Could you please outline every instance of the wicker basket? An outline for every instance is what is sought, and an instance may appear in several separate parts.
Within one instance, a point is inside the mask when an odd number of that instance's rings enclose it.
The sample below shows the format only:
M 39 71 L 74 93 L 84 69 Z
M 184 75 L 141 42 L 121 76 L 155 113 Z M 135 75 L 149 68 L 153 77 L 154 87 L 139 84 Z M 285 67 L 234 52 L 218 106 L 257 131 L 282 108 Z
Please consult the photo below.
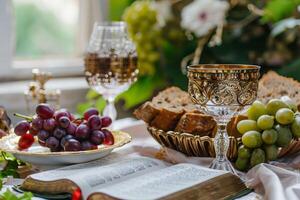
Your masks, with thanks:
M 213 138 L 206 136 L 193 135 L 188 133 L 181 133 L 173 131 L 168 131 L 166 132 L 162 130 L 156 129 L 158 128 L 148 126 L 148 130 L 154 139 L 163 146 L 176 150 L 185 154 L 189 156 L 206 157 L 215 157 L 215 153 L 213 141 Z M 236 138 L 230 135 L 229 140 L 230 140 L 229 145 L 229 149 L 227 155 L 229 159 L 233 161 L 237 158 L 238 148 L 241 142 L 241 138 Z M 293 139 L 288 147 L 282 148 L 279 149 L 279 157 L 289 155 L 300 151 L 300 141 Z

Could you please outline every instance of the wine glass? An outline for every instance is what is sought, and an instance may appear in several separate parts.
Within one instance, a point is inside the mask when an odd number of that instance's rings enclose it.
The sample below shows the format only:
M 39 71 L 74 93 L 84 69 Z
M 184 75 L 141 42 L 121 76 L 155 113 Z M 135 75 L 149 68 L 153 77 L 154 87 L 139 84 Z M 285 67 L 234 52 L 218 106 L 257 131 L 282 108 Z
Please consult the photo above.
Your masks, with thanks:
M 137 55 L 135 45 L 128 37 L 125 22 L 106 22 L 102 23 L 95 23 L 90 39 L 86 55 L 85 56 L 85 73 L 86 79 L 91 88 L 92 88 L 103 96 L 107 103 L 102 115 L 110 116 L 112 120 L 115 120 L 117 116 L 117 112 L 114 105 L 114 101 L 117 95 L 127 90 L 133 82 L 137 80 L 138 69 L 137 68 Z
M 210 168 L 228 171 L 236 175 L 236 173 L 230 162 L 227 158 L 227 152 L 229 145 L 229 139 L 226 130 L 226 125 L 233 116 L 239 113 L 255 101 L 257 96 L 259 74 L 260 67 L 253 65 L 225 64 L 205 64 L 201 65 L 196 65 L 188 66 L 188 77 L 189 81 L 188 90 L 192 100 L 195 104 L 199 105 L 201 110 L 206 113 L 213 116 L 217 122 L 218 126 L 218 131 L 214 139 L 214 145 L 216 156 L 210 166 Z

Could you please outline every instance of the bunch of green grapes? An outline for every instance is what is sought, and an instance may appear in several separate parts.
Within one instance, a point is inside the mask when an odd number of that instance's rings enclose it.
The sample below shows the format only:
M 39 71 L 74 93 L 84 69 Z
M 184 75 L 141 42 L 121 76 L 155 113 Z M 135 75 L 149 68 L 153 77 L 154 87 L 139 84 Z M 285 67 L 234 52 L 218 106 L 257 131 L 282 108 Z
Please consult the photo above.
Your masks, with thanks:
M 276 159 L 278 154 L 278 149 L 281 147 L 285 147 L 289 145 L 293 137 L 296 138 L 300 137 L 300 116 L 297 112 L 297 107 L 289 97 L 285 96 L 280 99 L 271 99 L 266 105 L 259 101 L 255 101 L 247 111 L 248 119 L 240 121 L 237 125 L 237 129 L 242 135 L 242 141 L 243 145 L 238 149 L 238 157 L 235 164 L 236 168 L 243 171 L 258 164 Z
M 159 59 L 159 55 L 158 48 L 161 43 L 162 38 L 160 30 L 158 24 L 158 13 L 153 7 L 150 1 L 136 1 L 129 7 L 125 11 L 123 16 L 124 20 L 127 24 L 128 33 L 130 37 L 136 45 L 138 56 L 138 60 L 139 64 L 140 74 L 150 74 L 150 75 L 155 73 L 155 64 Z

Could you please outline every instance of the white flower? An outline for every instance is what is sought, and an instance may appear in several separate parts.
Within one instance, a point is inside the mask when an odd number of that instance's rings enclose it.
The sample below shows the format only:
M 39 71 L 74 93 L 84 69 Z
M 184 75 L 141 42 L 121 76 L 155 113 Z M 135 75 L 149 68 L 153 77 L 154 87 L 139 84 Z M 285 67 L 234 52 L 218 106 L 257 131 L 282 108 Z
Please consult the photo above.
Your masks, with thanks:
M 225 14 L 229 7 L 229 3 L 227 1 L 213 0 L 194 0 L 194 1 L 183 8 L 181 15 L 181 26 L 185 29 L 195 33 L 196 36 L 200 37 L 206 35 L 210 30 L 223 23 L 225 19 Z
M 159 20 L 159 23 L 163 26 L 166 22 L 168 20 L 172 18 L 171 1 L 169 0 L 161 0 L 159 1 L 153 1 L 152 4 L 153 8 L 157 11 Z

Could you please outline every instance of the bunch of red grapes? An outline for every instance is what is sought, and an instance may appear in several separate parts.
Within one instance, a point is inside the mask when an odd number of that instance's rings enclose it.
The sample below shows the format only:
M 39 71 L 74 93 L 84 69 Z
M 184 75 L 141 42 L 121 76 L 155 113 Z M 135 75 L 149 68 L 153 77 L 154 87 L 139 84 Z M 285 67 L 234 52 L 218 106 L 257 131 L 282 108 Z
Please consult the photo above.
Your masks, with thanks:
M 32 117 L 29 117 L 21 115 L 16 115 L 25 118 L 26 120 L 19 122 L 15 127 L 14 131 L 16 135 L 21 136 L 18 143 L 19 149 L 28 149 L 34 142 L 34 136 L 36 136 L 40 145 L 49 148 L 52 152 L 63 151 L 81 151 L 97 149 L 99 144 L 110 145 L 114 144 L 114 138 L 111 132 L 107 128 L 112 122 L 111 118 L 105 116 L 101 117 L 99 116 L 99 112 L 96 108 L 91 108 L 85 111 L 83 118 L 75 119 L 74 115 L 69 112 L 65 109 L 61 109 L 56 111 L 50 106 L 47 104 L 39 104 L 36 108 L 36 116 Z

